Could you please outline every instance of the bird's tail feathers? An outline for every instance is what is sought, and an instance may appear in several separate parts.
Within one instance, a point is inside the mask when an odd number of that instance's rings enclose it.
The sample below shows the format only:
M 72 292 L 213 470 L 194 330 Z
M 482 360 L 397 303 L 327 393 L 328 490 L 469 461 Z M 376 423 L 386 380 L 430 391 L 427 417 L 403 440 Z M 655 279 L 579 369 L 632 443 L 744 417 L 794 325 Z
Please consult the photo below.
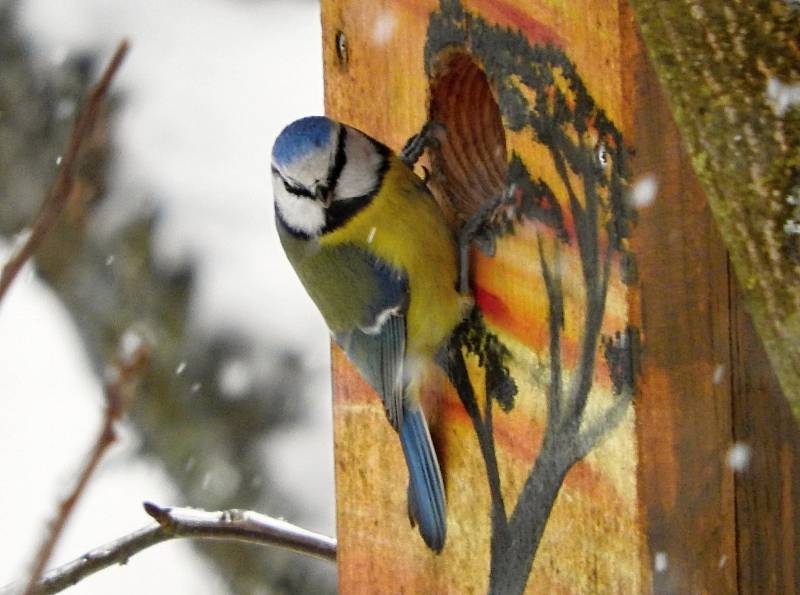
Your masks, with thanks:
M 443 480 L 424 414 L 419 406 L 406 404 L 400 431 L 401 442 L 409 472 L 408 504 L 410 518 L 418 524 L 420 533 L 428 547 L 438 554 L 444 546 L 446 534 L 446 512 Z

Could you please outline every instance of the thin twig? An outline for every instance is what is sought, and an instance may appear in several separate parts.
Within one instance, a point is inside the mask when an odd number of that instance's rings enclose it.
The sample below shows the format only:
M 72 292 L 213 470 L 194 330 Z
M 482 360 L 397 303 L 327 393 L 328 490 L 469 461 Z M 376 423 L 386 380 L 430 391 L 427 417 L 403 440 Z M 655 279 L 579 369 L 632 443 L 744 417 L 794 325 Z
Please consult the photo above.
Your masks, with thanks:
M 57 220 L 68 200 L 73 185 L 75 172 L 82 144 L 90 135 L 95 126 L 102 102 L 114 77 L 128 50 L 128 42 L 124 39 L 119 44 L 103 75 L 81 107 L 80 111 L 73 128 L 57 174 L 44 199 L 26 241 L 12 256 L 4 266 L 0 275 L 0 301 L 2 300 L 13 281 L 26 262 L 36 251 Z
M 288 522 L 248 510 L 234 509 L 211 512 L 193 508 L 163 507 L 145 501 L 144 508 L 170 536 L 218 539 L 230 539 L 253 543 L 275 545 L 301 553 L 332 561 L 336 561 L 336 540 L 332 538 L 307 530 Z
M 162 507 L 146 501 L 144 508 L 159 523 L 141 529 L 90 551 L 78 558 L 50 571 L 34 587 L 32 594 L 45 595 L 59 592 L 77 583 L 88 576 L 115 564 L 124 564 L 134 555 L 156 544 L 176 538 L 186 537 L 200 539 L 231 540 L 254 544 L 281 546 L 308 555 L 331 561 L 336 560 L 336 539 L 306 530 L 293 524 L 251 511 L 237 509 L 211 512 L 192 508 Z M 13 584 L 0 589 L 0 595 L 10 595 L 19 592 Z
M 101 426 L 94 444 L 78 476 L 76 483 L 69 494 L 61 503 L 56 517 L 49 526 L 46 537 L 36 555 L 24 594 L 31 595 L 36 592 L 36 586 L 46 567 L 61 534 L 77 503 L 107 450 L 116 441 L 115 425 L 125 412 L 129 401 L 130 386 L 138 377 L 149 360 L 150 345 L 138 337 L 133 346 L 127 345 L 123 341 L 115 364 L 107 369 L 104 388 L 105 392 L 106 406 Z

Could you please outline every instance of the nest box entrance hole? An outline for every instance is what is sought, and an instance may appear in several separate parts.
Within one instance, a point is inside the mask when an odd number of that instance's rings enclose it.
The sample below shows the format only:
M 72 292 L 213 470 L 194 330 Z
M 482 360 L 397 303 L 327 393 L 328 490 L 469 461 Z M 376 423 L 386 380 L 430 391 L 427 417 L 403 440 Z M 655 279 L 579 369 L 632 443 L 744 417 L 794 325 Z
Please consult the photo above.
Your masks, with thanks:
M 429 119 L 444 124 L 445 130 L 440 136 L 440 146 L 432 150 L 430 156 L 432 168 L 429 184 L 451 226 L 456 229 L 484 203 L 500 195 L 506 187 L 507 160 L 505 136 L 500 112 L 485 73 L 470 55 L 464 52 L 451 52 L 441 59 L 430 84 Z

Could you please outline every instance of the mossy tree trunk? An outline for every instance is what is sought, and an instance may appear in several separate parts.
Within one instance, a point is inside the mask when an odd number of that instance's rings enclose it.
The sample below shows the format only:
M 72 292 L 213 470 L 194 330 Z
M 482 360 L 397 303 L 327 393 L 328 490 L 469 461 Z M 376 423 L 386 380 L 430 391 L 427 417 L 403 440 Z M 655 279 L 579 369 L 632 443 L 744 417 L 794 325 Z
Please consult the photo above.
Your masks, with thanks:
M 796 105 L 800 78 L 800 4 L 791 1 L 745 0 L 718 2 L 708 0 L 631 0 L 639 27 L 681 133 L 687 151 L 703 187 L 745 295 L 746 304 L 796 418 L 800 418 L 800 106 Z

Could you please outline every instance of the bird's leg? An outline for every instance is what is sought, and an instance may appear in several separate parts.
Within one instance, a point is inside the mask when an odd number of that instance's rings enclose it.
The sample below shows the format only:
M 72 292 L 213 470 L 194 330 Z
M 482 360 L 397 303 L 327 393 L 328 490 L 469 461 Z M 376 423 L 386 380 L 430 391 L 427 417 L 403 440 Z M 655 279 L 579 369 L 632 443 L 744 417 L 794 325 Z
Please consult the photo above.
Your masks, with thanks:
M 469 284 L 469 252 L 473 241 L 483 253 L 490 257 L 494 256 L 495 250 L 495 233 L 488 225 L 497 212 L 506 203 L 509 191 L 505 191 L 499 195 L 485 201 L 463 224 L 458 232 L 459 262 L 459 292 L 463 295 L 469 295 L 470 291 Z
M 438 131 L 444 129 L 444 125 L 435 121 L 427 121 L 419 132 L 408 139 L 399 155 L 404 164 L 411 168 L 415 165 L 427 147 L 439 145 L 439 140 L 436 135 Z

